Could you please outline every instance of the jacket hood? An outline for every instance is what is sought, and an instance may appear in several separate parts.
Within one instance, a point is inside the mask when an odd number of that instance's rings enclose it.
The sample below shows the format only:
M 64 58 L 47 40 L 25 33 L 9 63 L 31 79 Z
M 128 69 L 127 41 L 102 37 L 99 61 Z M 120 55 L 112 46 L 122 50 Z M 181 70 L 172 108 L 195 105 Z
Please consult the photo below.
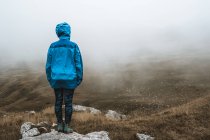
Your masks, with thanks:
M 64 22 L 59 24 L 56 26 L 56 33 L 59 39 L 70 39 L 71 29 L 70 25 L 68 23 Z

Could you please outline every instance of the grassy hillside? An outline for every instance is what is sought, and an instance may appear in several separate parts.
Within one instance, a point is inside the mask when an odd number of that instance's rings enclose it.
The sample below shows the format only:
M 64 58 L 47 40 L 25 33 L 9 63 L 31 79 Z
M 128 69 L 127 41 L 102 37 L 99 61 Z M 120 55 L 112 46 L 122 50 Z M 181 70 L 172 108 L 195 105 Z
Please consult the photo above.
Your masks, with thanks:
M 86 133 L 94 131 L 106 130 L 110 133 L 110 137 L 115 140 L 120 139 L 130 140 L 134 139 L 137 132 L 149 134 L 159 139 L 181 139 L 185 140 L 210 139 L 210 122 L 208 118 L 210 117 L 210 66 L 207 61 L 198 59 L 191 61 L 184 61 L 178 58 L 173 60 L 161 61 L 156 60 L 148 63 L 139 62 L 134 64 L 118 65 L 113 66 L 111 70 L 97 71 L 85 68 L 84 79 L 82 84 L 75 92 L 73 103 L 97 108 L 104 112 L 110 109 L 120 112 L 129 116 L 129 120 L 116 122 L 107 120 L 103 115 L 95 116 L 85 113 L 74 113 L 72 124 L 76 131 L 80 133 Z M 26 121 L 38 122 L 45 121 L 54 122 L 55 120 L 53 112 L 54 96 L 53 90 L 48 85 L 45 75 L 44 70 L 33 70 L 23 67 L 21 68 L 6 69 L 0 71 L 0 114 L 1 118 L 0 125 L 0 139 L 16 139 L 20 137 L 19 130 L 20 125 Z M 35 116 L 30 116 L 23 112 L 32 110 L 38 111 Z M 2 115 L 8 115 L 5 117 Z
M 166 109 L 158 113 L 153 114 L 149 116 L 143 116 L 137 112 L 135 115 L 130 115 L 128 120 L 124 121 L 111 121 L 106 119 L 103 115 L 99 115 L 95 116 L 91 114 L 87 113 L 74 113 L 73 115 L 72 126 L 76 132 L 84 134 L 94 131 L 107 130 L 111 139 L 115 140 L 119 139 L 130 140 L 136 140 L 135 135 L 137 132 L 149 134 L 153 136 L 158 140 L 168 139 L 169 140 L 196 140 L 201 139 L 205 140 L 210 139 L 210 123 L 209 119 L 210 115 L 210 92 L 207 96 L 200 98 L 194 100 L 190 102 L 177 107 Z M 23 122 L 28 121 L 35 123 L 42 121 L 47 121 L 51 123 L 55 122 L 55 118 L 53 110 L 53 107 L 49 107 L 34 115 L 29 115 L 26 113 L 11 113 L 6 117 L 0 118 L 0 139 L 16 139 L 21 137 L 19 133 L 20 126 Z M 11 133 L 4 133 L 9 132 Z

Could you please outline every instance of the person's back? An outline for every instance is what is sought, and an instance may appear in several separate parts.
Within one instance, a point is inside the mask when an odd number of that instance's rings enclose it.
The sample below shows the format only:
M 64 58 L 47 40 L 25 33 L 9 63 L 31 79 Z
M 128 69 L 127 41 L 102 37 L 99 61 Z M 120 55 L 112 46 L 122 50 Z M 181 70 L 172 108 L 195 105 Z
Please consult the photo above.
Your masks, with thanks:
M 46 71 L 47 79 L 54 90 L 56 99 L 55 104 L 55 112 L 57 119 L 58 127 L 58 131 L 67 133 L 72 132 L 74 131 L 68 127 L 69 124 L 71 120 L 72 112 L 72 100 L 74 91 L 77 86 L 82 82 L 83 76 L 83 66 L 82 59 L 79 48 L 78 48 L 77 44 L 71 41 L 70 40 L 70 35 L 71 31 L 70 27 L 66 22 L 59 24 L 56 27 L 56 33 L 59 38 L 59 41 L 57 41 L 51 44 L 49 49 L 48 52 L 46 66 Z M 63 98 L 64 96 L 65 108 L 65 121 L 63 126 L 62 113 L 62 106 Z
M 48 53 L 48 59 L 46 64 L 46 68 L 47 78 L 52 88 L 59 88 L 74 89 L 81 83 L 83 75 L 83 71 L 82 60 L 81 56 L 80 51 L 76 43 L 70 41 L 70 32 L 71 34 L 70 26 L 66 23 L 62 23 L 57 25 L 56 30 L 57 36 L 58 36 L 60 40 L 55 42 L 51 44 Z

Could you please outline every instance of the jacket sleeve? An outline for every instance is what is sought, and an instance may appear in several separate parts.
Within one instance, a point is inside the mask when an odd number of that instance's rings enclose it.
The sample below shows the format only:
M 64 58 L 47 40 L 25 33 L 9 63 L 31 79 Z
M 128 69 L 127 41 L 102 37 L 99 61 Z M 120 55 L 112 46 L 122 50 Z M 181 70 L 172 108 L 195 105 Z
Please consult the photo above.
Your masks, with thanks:
M 75 61 L 75 62 L 77 77 L 77 85 L 80 85 L 81 81 L 82 83 L 83 77 L 83 63 L 82 58 L 78 45 L 76 45 Z
M 46 69 L 46 73 L 47 79 L 50 83 L 51 77 L 51 67 L 52 57 L 51 50 L 49 47 L 47 55 L 46 68 L 45 66 Z

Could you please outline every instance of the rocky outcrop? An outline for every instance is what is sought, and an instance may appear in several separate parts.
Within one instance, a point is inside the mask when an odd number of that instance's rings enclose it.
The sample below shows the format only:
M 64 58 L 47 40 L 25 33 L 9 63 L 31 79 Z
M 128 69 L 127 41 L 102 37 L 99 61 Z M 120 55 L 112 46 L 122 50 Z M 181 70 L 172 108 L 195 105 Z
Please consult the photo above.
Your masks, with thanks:
M 110 138 L 108 136 L 108 132 L 104 131 L 88 133 L 89 134 L 83 135 L 75 132 L 68 134 L 66 134 L 58 132 L 53 129 L 52 130 L 50 133 L 45 133 L 41 135 L 34 137 L 26 137 L 21 140 L 110 140 Z
M 77 112 L 88 112 L 92 114 L 100 114 L 103 113 L 99 110 L 92 107 L 88 107 L 79 105 L 73 105 L 73 110 Z M 118 113 L 117 112 L 112 110 L 108 110 L 106 114 L 105 115 L 108 119 L 115 120 L 123 120 L 127 119 L 126 115 L 125 115 Z
M 110 140 L 109 135 L 108 137 L 108 132 L 104 131 L 96 132 L 92 132 L 85 135 L 74 132 L 69 134 L 65 134 L 57 131 L 55 129 L 51 129 L 49 132 L 49 127 L 50 127 L 48 123 L 47 122 L 43 122 L 39 123 L 36 125 L 30 122 L 25 122 L 27 123 L 22 124 L 20 132 L 21 132 L 22 136 L 22 140 Z
M 45 122 L 41 122 L 37 124 L 36 124 L 29 122 L 25 122 L 25 123 L 21 125 L 21 127 L 20 132 L 23 138 L 25 137 L 29 137 L 36 136 L 40 134 L 50 132 L 51 126 L 49 123 Z
M 77 112 L 88 112 L 92 114 L 96 114 L 94 115 L 98 114 L 101 114 L 101 111 L 97 109 L 90 107 L 83 106 L 79 105 L 73 105 L 73 110 Z
M 116 112 L 117 111 L 109 110 L 108 111 L 105 115 L 108 119 L 117 120 L 123 120 L 127 119 L 126 115 L 121 114 Z
M 154 140 L 154 137 L 148 136 L 150 135 L 141 134 L 137 133 L 136 136 L 139 140 Z
M 92 132 L 85 135 L 74 132 L 70 134 L 66 134 L 58 132 L 55 129 L 57 124 L 53 123 L 51 126 L 48 122 L 41 122 L 37 124 L 34 124 L 30 122 L 24 122 L 26 123 L 22 124 L 20 132 L 22 136 L 22 140 L 61 140 L 59 139 L 66 140 L 110 140 L 110 138 L 108 136 L 108 132 L 104 131 L 96 132 Z M 100 114 L 102 114 L 103 113 L 99 110 L 92 107 L 88 107 L 79 105 L 73 105 L 73 110 L 77 112 L 87 112 L 95 115 Z M 112 110 L 108 110 L 106 114 L 105 115 L 108 119 L 115 120 L 123 120 L 127 119 L 126 115 L 124 115 Z M 33 111 L 31 112 L 26 112 L 32 115 L 35 114 L 35 110 L 33 113 Z
M 40 134 L 40 133 L 36 127 L 35 129 L 35 124 L 34 124 L 30 122 L 28 122 L 24 123 L 21 127 L 21 128 L 20 132 L 23 138 L 26 137 L 35 136 Z
M 33 110 L 31 111 L 24 111 L 30 115 L 35 115 L 37 113 Z

